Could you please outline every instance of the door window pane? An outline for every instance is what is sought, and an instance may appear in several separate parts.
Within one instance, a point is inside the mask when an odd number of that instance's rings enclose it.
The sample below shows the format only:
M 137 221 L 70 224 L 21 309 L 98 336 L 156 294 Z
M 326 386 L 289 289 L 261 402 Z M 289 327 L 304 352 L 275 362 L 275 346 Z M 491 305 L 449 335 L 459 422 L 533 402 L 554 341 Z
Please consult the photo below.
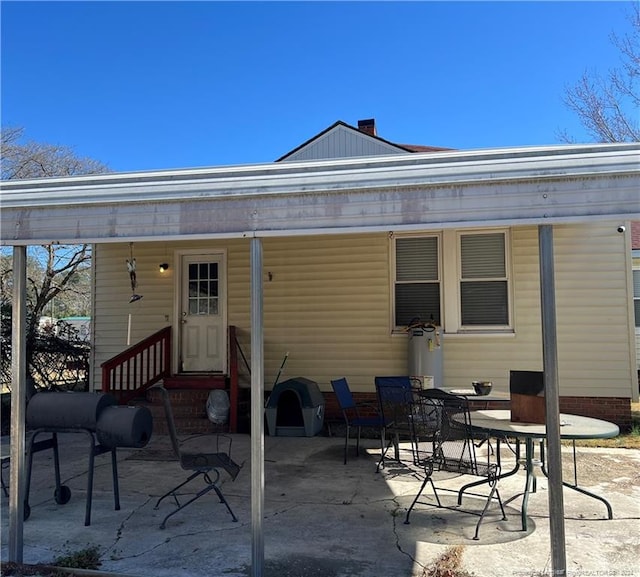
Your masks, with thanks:
M 188 269 L 189 279 L 188 283 L 189 299 L 189 314 L 210 315 L 214 315 L 218 314 L 219 303 L 218 263 L 190 263 Z
M 217 298 L 212 298 L 210 299 L 209 300 L 209 314 L 212 314 L 217 315 L 218 313 L 218 302 L 219 302 Z

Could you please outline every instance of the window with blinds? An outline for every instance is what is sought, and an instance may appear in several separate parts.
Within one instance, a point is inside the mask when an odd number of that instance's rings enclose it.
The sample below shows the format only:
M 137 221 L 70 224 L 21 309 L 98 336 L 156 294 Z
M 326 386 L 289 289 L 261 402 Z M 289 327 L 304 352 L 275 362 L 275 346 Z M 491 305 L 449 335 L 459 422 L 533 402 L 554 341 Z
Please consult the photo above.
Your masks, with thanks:
M 406 326 L 417 317 L 424 321 L 433 320 L 436 324 L 440 325 L 440 284 L 438 236 L 418 237 L 396 238 L 395 243 L 395 326 Z
M 633 269 L 633 286 L 634 304 L 635 324 L 636 328 L 640 328 L 640 269 Z
M 506 261 L 506 243 L 505 234 L 501 232 L 482 234 L 460 234 L 460 310 L 462 326 L 509 326 L 509 318 L 508 275 Z

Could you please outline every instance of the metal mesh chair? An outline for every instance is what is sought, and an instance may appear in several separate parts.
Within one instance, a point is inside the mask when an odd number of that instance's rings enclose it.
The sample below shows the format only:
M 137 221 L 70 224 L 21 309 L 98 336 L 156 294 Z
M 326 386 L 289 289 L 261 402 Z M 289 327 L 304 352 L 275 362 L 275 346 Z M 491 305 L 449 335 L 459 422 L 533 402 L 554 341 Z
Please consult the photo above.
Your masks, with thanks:
M 160 526 L 161 530 L 165 528 L 167 520 L 172 516 L 212 490 L 216 492 L 220 502 L 224 504 L 236 523 L 237 519 L 226 499 L 223 495 L 218 485 L 220 477 L 220 469 L 225 470 L 234 481 L 240 470 L 240 466 L 230 458 L 231 438 L 225 437 L 228 441 L 227 451 L 218 451 L 214 453 L 196 452 L 190 452 L 183 450 L 179 442 L 173 417 L 173 413 L 168 393 L 164 387 L 158 387 L 161 392 L 164 406 L 168 429 L 174 452 L 183 470 L 192 472 L 186 480 L 175 487 L 159 498 L 155 506 L 157 510 L 162 501 L 170 495 L 174 498 L 177 508 L 165 516 Z M 203 476 L 206 486 L 185 502 L 180 503 L 177 491 L 199 476 Z M 217 435 L 217 442 L 219 447 L 220 438 L 224 435 Z
M 500 472 L 499 464 L 491 461 L 488 453 L 486 460 L 477 460 L 476 453 L 475 438 L 471 430 L 468 403 L 466 398 L 453 395 L 437 389 L 432 389 L 421 392 L 420 401 L 415 404 L 415 410 L 420 415 L 415 420 L 416 424 L 415 447 L 418 464 L 424 469 L 424 480 L 406 515 L 405 523 L 409 524 L 409 517 L 416 504 L 432 505 L 431 502 L 421 501 L 420 498 L 427 484 L 431 484 L 438 507 L 443 507 L 432 478 L 435 471 L 453 472 L 462 475 L 471 475 L 485 478 L 489 487 L 484 506 L 481 512 L 457 509 L 466 512 L 479 515 L 473 539 L 477 541 L 481 523 L 492 499 L 497 498 L 502 514 L 502 518 L 506 519 L 504 507 L 497 488 L 497 483 Z
M 9 468 L 10 462 L 10 456 L 2 456 L 0 460 L 0 482 L 2 491 L 5 497 L 9 497 L 8 487 L 4 479 L 4 469 Z
M 394 459 L 400 463 L 400 440 L 404 438 L 413 444 L 413 432 L 412 417 L 414 394 L 409 376 L 392 376 L 390 377 L 375 377 L 375 385 L 381 412 L 385 425 L 382 442 L 382 453 L 378 465 L 378 469 L 385 466 L 385 458 L 389 448 L 394 447 Z M 412 460 L 416 459 L 412 447 Z
M 344 465 L 347 461 L 348 447 L 351 427 L 357 427 L 356 455 L 359 454 L 360 437 L 362 427 L 376 428 L 381 434 L 381 444 L 384 437 L 382 431 L 384 428 L 384 421 L 378 410 L 377 406 L 365 403 L 356 403 L 345 377 L 340 379 L 332 380 L 331 384 L 341 409 L 345 423 L 346 429 L 344 451 Z M 360 413 L 369 412 L 369 416 Z M 372 411 L 376 415 L 370 416 Z

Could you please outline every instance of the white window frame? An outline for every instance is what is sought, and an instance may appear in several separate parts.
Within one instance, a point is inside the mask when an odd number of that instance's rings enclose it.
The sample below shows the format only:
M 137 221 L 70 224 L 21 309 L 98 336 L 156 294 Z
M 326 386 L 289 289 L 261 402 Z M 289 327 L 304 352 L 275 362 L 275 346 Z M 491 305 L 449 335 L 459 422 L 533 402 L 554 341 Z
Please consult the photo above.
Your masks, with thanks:
M 439 313 L 440 319 L 443 319 L 444 310 L 443 309 L 443 274 L 442 257 L 443 245 L 442 234 L 439 232 L 424 232 L 426 233 L 405 234 L 391 235 L 390 252 L 390 293 L 391 297 L 390 310 L 390 325 L 392 333 L 396 333 L 407 334 L 404 326 L 395 325 L 396 313 L 396 276 L 397 271 L 396 266 L 396 240 L 410 238 L 436 238 L 438 250 L 437 260 L 438 264 L 438 279 L 440 299 L 440 309 Z M 426 322 L 430 319 L 420 319 Z
M 632 268 L 633 304 L 633 312 L 635 329 L 636 335 L 640 335 L 640 324 L 638 324 L 638 320 L 636 319 L 635 310 L 636 302 L 640 300 L 640 292 L 636 295 L 635 286 L 635 282 L 633 278 L 635 272 L 640 275 L 640 265 L 634 265 Z
M 396 250 L 395 245 L 395 238 L 424 237 L 439 237 L 438 243 L 439 249 L 440 316 L 444 332 L 448 335 L 486 335 L 505 334 L 514 335 L 514 305 L 511 242 L 511 233 L 508 227 L 481 229 L 448 229 L 437 232 L 427 232 L 419 234 L 393 234 L 390 246 L 390 292 L 391 296 L 390 311 L 390 325 L 392 333 L 406 334 L 405 327 L 395 325 Z M 503 233 L 505 241 L 505 269 L 507 286 L 508 312 L 509 323 L 504 325 L 480 325 L 462 326 L 460 285 L 462 265 L 461 260 L 461 237 L 465 235 L 492 234 Z
M 457 293 L 456 297 L 457 311 L 458 332 L 502 332 L 512 330 L 513 320 L 513 316 L 512 303 L 513 303 L 510 249 L 510 237 L 508 229 L 483 229 L 479 230 L 457 230 L 456 239 L 457 268 L 456 289 Z M 461 284 L 464 282 L 462 276 L 462 237 L 473 235 L 486 235 L 503 234 L 504 240 L 505 276 L 492 278 L 491 280 L 496 280 L 505 281 L 507 285 L 507 309 L 508 323 L 501 325 L 463 325 L 462 320 L 462 300 L 460 292 Z

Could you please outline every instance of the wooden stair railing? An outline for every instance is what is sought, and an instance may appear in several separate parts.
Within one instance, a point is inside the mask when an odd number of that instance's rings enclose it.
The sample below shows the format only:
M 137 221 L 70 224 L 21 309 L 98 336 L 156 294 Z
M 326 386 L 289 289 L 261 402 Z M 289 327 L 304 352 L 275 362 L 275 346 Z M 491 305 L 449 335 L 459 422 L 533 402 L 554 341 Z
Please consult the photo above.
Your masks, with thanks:
M 114 394 L 120 404 L 125 404 L 165 377 L 171 375 L 171 327 L 165 327 L 110 359 L 102 363 L 102 392 Z

